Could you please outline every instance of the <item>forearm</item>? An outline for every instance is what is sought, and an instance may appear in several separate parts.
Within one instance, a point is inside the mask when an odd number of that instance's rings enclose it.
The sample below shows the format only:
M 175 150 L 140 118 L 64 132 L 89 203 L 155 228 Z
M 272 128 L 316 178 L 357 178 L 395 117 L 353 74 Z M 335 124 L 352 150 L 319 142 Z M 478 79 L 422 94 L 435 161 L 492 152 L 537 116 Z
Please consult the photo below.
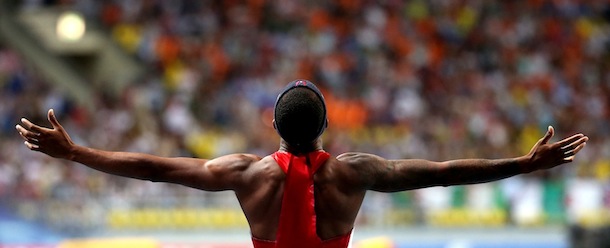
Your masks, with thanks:
M 379 166 L 375 182 L 372 187 L 373 190 L 387 192 L 392 192 L 416 189 L 435 186 L 446 186 L 472 184 L 489 182 L 506 178 L 522 173 L 530 172 L 523 168 L 530 168 L 528 164 L 528 157 L 523 157 L 500 159 L 463 159 L 440 162 L 436 162 L 419 159 L 397 160 L 387 160 L 383 166 Z
M 71 148 L 70 156 L 65 159 L 80 163 L 96 170 L 115 175 L 146 180 L 156 181 L 160 172 L 159 159 L 151 155 L 139 153 L 121 152 L 115 152 L 100 150 L 76 145 Z
M 446 186 L 457 185 L 484 183 L 498 180 L 529 172 L 528 158 L 524 156 L 523 157 L 499 159 L 467 159 L 453 160 L 440 163 L 437 173 L 437 181 L 438 185 Z

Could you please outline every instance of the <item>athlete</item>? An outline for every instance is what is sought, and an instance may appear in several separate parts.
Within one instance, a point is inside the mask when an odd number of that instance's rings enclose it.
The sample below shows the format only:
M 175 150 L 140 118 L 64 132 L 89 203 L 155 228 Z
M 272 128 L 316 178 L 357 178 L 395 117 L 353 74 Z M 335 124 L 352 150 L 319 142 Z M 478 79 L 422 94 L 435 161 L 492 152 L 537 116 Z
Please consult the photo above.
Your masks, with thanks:
M 279 151 L 263 158 L 250 154 L 232 154 L 213 159 L 204 159 L 180 157 L 172 158 L 136 153 L 107 151 L 89 148 L 75 144 L 57 120 L 52 109 L 48 111 L 48 119 L 52 127 L 47 128 L 36 125 L 24 118 L 16 127 L 30 150 L 41 152 L 53 157 L 74 161 L 103 172 L 121 176 L 157 182 L 174 183 L 207 191 L 233 190 L 249 223 L 254 248 L 288 247 L 293 248 L 313 248 L 318 247 L 339 248 L 348 247 L 356 216 L 367 191 L 396 192 L 434 186 L 445 186 L 484 183 L 534 171 L 548 169 L 573 161 L 574 157 L 586 144 L 588 137 L 582 134 L 576 134 L 554 143 L 549 143 L 555 132 L 551 126 L 544 136 L 534 145 L 529 153 L 519 157 L 500 159 L 463 159 L 438 162 L 419 159 L 390 160 L 371 154 L 353 152 L 332 156 L 323 150 L 320 137 L 328 125 L 325 102 L 323 96 L 316 86 L 307 80 L 297 80 L 288 84 L 276 100 L 273 124 L 281 138 Z

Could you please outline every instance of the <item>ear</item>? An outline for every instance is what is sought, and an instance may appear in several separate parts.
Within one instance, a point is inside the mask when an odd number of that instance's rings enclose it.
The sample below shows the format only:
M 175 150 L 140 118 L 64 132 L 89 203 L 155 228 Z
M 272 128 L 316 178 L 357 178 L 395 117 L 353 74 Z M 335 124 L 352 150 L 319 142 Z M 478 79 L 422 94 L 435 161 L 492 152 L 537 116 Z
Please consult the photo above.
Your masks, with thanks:
M 328 128 L 329 122 L 328 117 L 325 121 L 324 127 L 325 129 Z
M 272 120 L 273 127 L 276 131 L 277 129 L 277 127 L 275 119 Z

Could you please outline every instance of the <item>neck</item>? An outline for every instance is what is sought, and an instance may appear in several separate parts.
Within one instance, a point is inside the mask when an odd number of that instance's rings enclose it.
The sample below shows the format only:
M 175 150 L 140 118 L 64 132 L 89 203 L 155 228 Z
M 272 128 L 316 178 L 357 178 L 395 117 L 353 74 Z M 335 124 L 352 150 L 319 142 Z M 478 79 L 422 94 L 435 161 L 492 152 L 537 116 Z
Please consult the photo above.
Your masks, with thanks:
M 280 143 L 280 147 L 279 150 L 281 151 L 285 151 L 296 155 L 297 154 L 302 154 L 312 152 L 318 150 L 322 150 L 322 142 L 320 138 L 318 138 L 309 144 L 300 146 L 295 146 L 291 145 L 287 142 L 285 140 L 281 139 Z

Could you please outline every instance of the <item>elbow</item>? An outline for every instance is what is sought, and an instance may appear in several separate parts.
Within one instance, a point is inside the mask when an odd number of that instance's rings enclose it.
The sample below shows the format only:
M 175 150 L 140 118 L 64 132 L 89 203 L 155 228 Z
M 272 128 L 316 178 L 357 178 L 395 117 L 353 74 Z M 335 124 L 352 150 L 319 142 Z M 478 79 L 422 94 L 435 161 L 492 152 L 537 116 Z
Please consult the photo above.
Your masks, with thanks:
M 158 168 L 159 167 L 154 165 L 154 163 L 150 163 L 142 162 L 138 168 L 137 167 L 138 172 L 134 174 L 137 179 L 149 181 L 154 182 L 166 182 L 165 178 L 162 171 Z
M 160 176 L 153 175 L 155 176 L 149 176 L 141 178 L 143 180 L 144 180 L 157 183 L 158 182 L 167 182 L 163 180 L 162 179 Z
M 175 174 L 170 171 L 166 171 L 161 168 L 158 167 L 160 166 L 149 165 L 151 166 L 143 166 L 140 171 L 140 175 L 141 177 L 140 179 L 149 181 L 154 182 L 171 182 L 172 174 Z
M 454 171 L 452 169 L 451 163 L 447 162 L 437 162 L 435 166 L 437 169 L 432 173 L 431 177 L 431 181 L 434 186 L 438 186 L 447 187 L 456 185 L 456 180 L 460 175 Z

